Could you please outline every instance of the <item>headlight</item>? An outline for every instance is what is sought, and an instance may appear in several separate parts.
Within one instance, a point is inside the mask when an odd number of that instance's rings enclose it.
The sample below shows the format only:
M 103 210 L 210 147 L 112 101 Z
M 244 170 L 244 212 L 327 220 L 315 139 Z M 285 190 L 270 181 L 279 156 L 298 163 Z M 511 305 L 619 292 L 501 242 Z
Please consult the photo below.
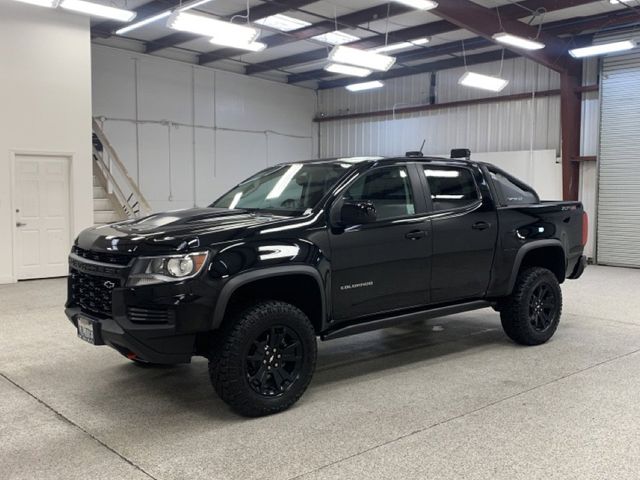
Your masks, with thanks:
M 195 277 L 202 269 L 206 262 L 208 256 L 208 252 L 199 252 L 182 255 L 173 255 L 154 257 L 139 257 L 134 264 L 131 272 L 127 281 L 127 286 L 138 286 L 179 281 Z

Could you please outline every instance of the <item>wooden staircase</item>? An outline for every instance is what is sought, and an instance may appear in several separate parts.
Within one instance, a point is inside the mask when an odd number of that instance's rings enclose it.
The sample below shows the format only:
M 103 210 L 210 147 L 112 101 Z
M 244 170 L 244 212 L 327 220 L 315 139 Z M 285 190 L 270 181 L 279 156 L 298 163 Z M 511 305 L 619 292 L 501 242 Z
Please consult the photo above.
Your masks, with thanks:
M 101 225 L 124 220 L 128 218 L 115 199 L 107 191 L 107 184 L 101 180 L 100 172 L 94 165 L 93 182 L 93 200 L 94 224 Z
M 138 218 L 151 214 L 151 208 L 135 181 L 131 177 L 126 168 L 105 135 L 100 124 L 97 119 L 93 119 L 93 195 L 94 223 L 98 225 L 107 224 L 132 218 Z

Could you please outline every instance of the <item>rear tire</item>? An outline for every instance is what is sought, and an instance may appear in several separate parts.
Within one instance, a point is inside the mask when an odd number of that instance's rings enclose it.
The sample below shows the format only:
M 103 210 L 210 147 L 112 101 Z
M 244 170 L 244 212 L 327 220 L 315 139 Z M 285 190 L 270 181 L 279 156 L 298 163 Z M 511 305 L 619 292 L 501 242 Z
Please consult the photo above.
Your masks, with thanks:
M 517 343 L 524 345 L 539 345 L 548 341 L 554 334 L 559 324 L 562 308 L 562 294 L 557 278 L 550 270 L 534 266 L 519 273 L 512 294 L 501 302 L 500 312 L 502 325 L 507 336 Z
M 235 411 L 243 416 L 255 417 L 277 413 L 290 407 L 300 398 L 310 383 L 315 367 L 317 351 L 315 331 L 307 316 L 297 307 L 281 301 L 264 301 L 249 307 L 232 317 L 218 344 L 218 351 L 212 352 L 209 368 L 211 382 L 218 395 Z

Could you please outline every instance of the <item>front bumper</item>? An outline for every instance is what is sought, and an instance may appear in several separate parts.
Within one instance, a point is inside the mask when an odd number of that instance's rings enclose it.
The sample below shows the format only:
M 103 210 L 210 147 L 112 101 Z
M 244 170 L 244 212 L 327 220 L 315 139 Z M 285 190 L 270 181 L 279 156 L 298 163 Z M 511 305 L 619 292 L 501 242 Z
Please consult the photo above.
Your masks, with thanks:
M 194 354 L 206 354 L 207 345 L 202 346 L 199 340 L 207 337 L 198 334 L 211 332 L 213 314 L 220 287 L 220 282 L 205 275 L 179 282 L 133 287 L 125 286 L 130 265 L 111 265 L 78 257 L 72 254 L 70 258 L 70 274 L 68 282 L 68 295 L 65 312 L 76 328 L 79 314 L 88 319 L 94 324 L 96 344 L 108 345 L 126 356 L 148 362 L 164 364 L 187 363 Z
M 78 317 L 82 316 L 91 320 L 95 325 L 95 344 L 109 346 L 131 359 L 136 359 L 151 363 L 166 364 L 189 363 L 194 352 L 195 334 L 173 335 L 167 336 L 167 328 L 153 328 L 155 327 L 141 329 L 134 333 L 126 331 L 112 318 L 102 318 L 83 312 L 79 307 L 70 307 L 65 309 L 65 313 L 73 325 L 77 328 Z

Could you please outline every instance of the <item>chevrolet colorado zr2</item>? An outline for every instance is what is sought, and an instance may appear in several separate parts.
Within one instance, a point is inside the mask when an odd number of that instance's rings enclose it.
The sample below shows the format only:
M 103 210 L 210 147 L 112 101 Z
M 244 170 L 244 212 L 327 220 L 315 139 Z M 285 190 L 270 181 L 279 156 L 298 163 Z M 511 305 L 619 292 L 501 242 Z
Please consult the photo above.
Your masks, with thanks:
M 194 355 L 208 358 L 211 383 L 222 399 L 241 415 L 258 416 L 282 411 L 297 402 L 309 384 L 316 364 L 316 338 L 327 340 L 408 322 L 489 307 L 498 310 L 505 333 L 516 343 L 538 346 L 551 338 L 558 326 L 562 308 L 561 282 L 579 277 L 584 272 L 587 219 L 580 202 L 542 202 L 531 187 L 491 164 L 464 159 L 427 158 L 414 153 L 400 158 L 365 157 L 324 159 L 283 164 L 265 169 L 234 187 L 208 207 L 167 212 L 84 230 L 75 241 L 70 256 L 66 313 L 81 338 L 95 345 L 108 345 L 136 363 L 147 365 L 188 363 Z

